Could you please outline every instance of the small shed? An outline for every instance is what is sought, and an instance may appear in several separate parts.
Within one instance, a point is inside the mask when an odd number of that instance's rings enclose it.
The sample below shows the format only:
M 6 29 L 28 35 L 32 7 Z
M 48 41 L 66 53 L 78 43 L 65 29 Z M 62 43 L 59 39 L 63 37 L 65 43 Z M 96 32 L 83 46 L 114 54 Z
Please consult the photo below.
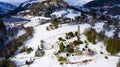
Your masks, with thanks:
M 39 46 L 35 53 L 35 56 L 38 57 L 42 57 L 45 53 L 44 49 L 40 49 Z

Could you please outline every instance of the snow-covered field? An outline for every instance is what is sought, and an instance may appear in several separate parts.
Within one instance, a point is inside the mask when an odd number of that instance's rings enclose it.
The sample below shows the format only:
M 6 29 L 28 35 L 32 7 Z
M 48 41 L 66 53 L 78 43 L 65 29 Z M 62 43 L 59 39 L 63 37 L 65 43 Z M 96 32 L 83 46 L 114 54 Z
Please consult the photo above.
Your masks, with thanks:
M 53 54 L 58 51 L 58 46 L 57 42 L 59 37 L 64 37 L 65 33 L 67 33 L 71 31 L 73 32 L 77 31 L 78 25 L 73 25 L 63 24 L 58 27 L 60 28 L 51 31 L 47 31 L 46 28 L 50 23 L 45 23 L 47 24 L 40 25 L 39 20 L 36 19 L 38 18 L 42 18 L 40 17 L 32 17 L 30 22 L 24 25 L 25 27 L 29 27 L 30 26 L 34 28 L 33 38 L 32 38 L 29 40 L 25 42 L 25 44 L 28 48 L 29 47 L 33 48 L 33 51 L 31 53 L 27 54 L 26 52 L 18 54 L 13 58 L 12 59 L 18 66 L 19 67 L 27 67 L 27 65 L 24 65 L 27 59 L 29 62 L 29 60 L 34 59 L 35 61 L 30 65 L 28 66 L 31 67 L 40 67 L 38 66 L 45 67 L 116 67 L 116 65 L 118 61 L 119 57 L 109 56 L 109 54 L 105 49 L 105 47 L 102 42 L 98 42 L 96 45 L 92 45 L 90 42 L 90 45 L 88 47 L 96 51 L 98 53 L 94 56 L 81 55 L 79 56 L 70 56 L 69 55 L 68 60 L 72 62 L 77 62 L 82 61 L 88 59 L 92 59 L 92 61 L 87 63 L 68 64 L 62 64 L 64 65 L 59 64 L 59 62 L 57 60 L 56 56 Z M 43 40 L 45 41 L 44 45 L 46 49 L 45 50 L 45 55 L 42 57 L 35 57 L 35 52 L 40 44 L 40 41 Z M 80 24 L 80 34 L 82 34 L 86 28 L 92 27 L 89 25 L 91 24 Z M 97 30 L 98 28 L 98 33 L 101 29 L 102 31 L 102 26 L 105 24 L 101 23 L 97 23 L 94 28 Z M 81 35 L 81 39 L 82 41 L 86 40 L 86 37 L 83 35 Z M 85 44 L 80 45 L 82 46 L 78 46 L 81 48 L 85 46 Z M 49 18 L 41 17 L 43 18 L 41 19 L 51 19 Z M 105 55 L 106 56 L 110 57 L 107 59 L 105 59 Z M 100 54 L 100 52 L 101 51 L 105 54 Z M 75 39 L 74 37 L 72 40 Z M 32 24 L 35 23 L 35 25 Z M 52 47 L 53 46 L 55 47 Z

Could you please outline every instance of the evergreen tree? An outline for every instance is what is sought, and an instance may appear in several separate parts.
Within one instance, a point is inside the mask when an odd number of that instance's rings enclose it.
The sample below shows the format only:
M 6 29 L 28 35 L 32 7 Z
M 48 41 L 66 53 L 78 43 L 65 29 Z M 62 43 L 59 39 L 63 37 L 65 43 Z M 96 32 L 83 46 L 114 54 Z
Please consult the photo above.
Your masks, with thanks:
M 64 52 L 64 49 L 65 47 L 62 41 L 59 46 L 59 48 L 60 52 Z

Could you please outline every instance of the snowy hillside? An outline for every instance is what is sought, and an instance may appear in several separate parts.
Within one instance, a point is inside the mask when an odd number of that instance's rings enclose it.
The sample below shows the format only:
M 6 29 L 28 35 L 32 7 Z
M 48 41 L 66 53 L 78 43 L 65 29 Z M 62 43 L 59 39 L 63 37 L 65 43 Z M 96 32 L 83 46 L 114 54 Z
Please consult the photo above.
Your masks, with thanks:
M 94 0 L 0 0 L 0 13 L 4 13 L 5 14 L 0 14 L 0 67 L 120 67 L 120 19 L 119 10 L 120 6 L 117 4 L 110 3 L 114 1 L 115 0 L 113 0 L 108 3 L 105 3 L 108 1 L 100 0 L 98 1 L 106 2 L 103 4 L 99 4 L 104 6 L 93 7 L 92 6 L 88 7 L 85 7 L 94 3 L 97 5 L 98 0 L 92 1 Z M 18 6 L 11 5 L 14 4 Z
M 32 52 L 28 54 L 25 52 L 18 54 L 13 58 L 11 59 L 20 67 L 27 67 L 27 65 L 25 65 L 26 60 L 29 61 L 35 60 L 34 61 L 30 66 L 31 67 L 35 67 L 39 66 L 46 67 L 104 67 L 102 66 L 111 67 L 116 67 L 116 63 L 118 62 L 119 57 L 111 56 L 109 56 L 109 54 L 105 49 L 105 47 L 102 42 L 98 42 L 96 45 L 92 45 L 90 42 L 88 48 L 95 50 L 93 51 L 96 51 L 96 54 L 93 56 L 88 56 L 86 53 L 82 55 L 75 56 L 69 55 L 71 56 L 67 57 L 68 62 L 76 62 L 76 64 L 66 64 L 68 63 L 61 65 L 57 60 L 57 56 L 55 54 L 58 50 L 59 47 L 57 43 L 58 41 L 59 43 L 58 38 L 60 37 L 64 38 L 65 34 L 66 33 L 72 31 L 72 32 L 77 31 L 77 29 L 78 25 L 74 25 L 62 24 L 58 27 L 60 28 L 55 30 L 49 31 L 48 30 L 47 32 L 46 27 L 50 25 L 50 23 L 45 24 L 41 25 L 38 24 L 40 24 L 38 19 L 48 20 L 51 18 L 39 17 L 31 17 L 31 22 L 30 22 L 26 24 L 25 23 L 25 27 L 27 27 L 32 26 L 34 29 L 33 38 L 27 41 L 26 41 L 24 46 L 26 46 L 33 49 L 33 51 Z M 42 57 L 35 57 L 35 52 L 40 44 L 41 39 L 42 40 L 44 41 L 45 55 Z M 83 34 L 85 30 L 86 29 L 92 26 L 89 25 L 91 24 L 89 24 L 83 23 L 85 24 L 80 24 L 80 34 Z M 100 31 L 103 29 L 101 28 L 103 24 L 104 23 L 97 23 L 94 28 L 98 31 Z M 84 63 L 81 62 L 87 59 L 91 59 L 93 61 Z M 82 41 L 86 40 L 86 39 L 85 35 L 81 35 Z M 81 44 L 79 47 L 81 51 L 82 49 L 80 48 L 84 48 L 85 44 Z M 65 43 L 69 43 L 69 41 L 71 41 L 77 38 L 74 38 L 69 40 Z M 106 56 L 110 57 L 107 59 L 104 57 Z M 102 52 L 105 54 L 100 54 L 100 52 Z M 63 54 L 60 55 L 65 56 L 64 52 Z M 98 26 L 98 24 L 101 25 L 101 26 Z M 101 29 L 101 30 L 99 29 L 100 27 Z M 35 22 L 37 23 L 34 23 Z

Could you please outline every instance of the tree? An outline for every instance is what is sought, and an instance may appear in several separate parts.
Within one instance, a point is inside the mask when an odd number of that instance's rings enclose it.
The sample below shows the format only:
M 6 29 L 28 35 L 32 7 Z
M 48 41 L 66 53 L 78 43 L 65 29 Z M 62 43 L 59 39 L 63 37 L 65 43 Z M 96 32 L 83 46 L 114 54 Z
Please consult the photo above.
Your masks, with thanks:
M 68 53 L 73 53 L 74 51 L 75 50 L 71 47 L 67 47 L 66 50 Z
M 73 53 L 74 52 L 74 48 L 72 47 L 70 46 L 72 45 L 67 45 L 66 50 L 68 53 Z
M 57 19 L 53 19 L 53 21 L 51 22 L 54 27 L 57 28 L 58 28 L 58 24 L 59 24 Z
M 68 35 L 68 36 L 73 37 L 74 37 L 74 36 L 73 32 L 69 32 Z
M 65 47 L 62 41 L 59 45 L 59 48 L 60 52 L 64 52 Z
M 7 60 L 1 60 L 0 63 L 0 67 L 16 67 L 16 66 L 13 61 Z
M 66 61 L 66 58 L 61 56 L 58 58 L 58 61 Z
M 120 43 L 119 45 L 120 39 L 111 39 L 111 38 L 107 40 L 106 43 L 106 50 L 110 53 L 112 54 L 110 55 L 114 55 L 120 51 Z
M 120 67 L 120 60 L 117 64 L 117 67 Z
M 85 29 L 85 34 L 87 38 L 87 40 L 93 44 L 96 44 L 96 31 L 93 29 L 87 29 L 86 31 Z

